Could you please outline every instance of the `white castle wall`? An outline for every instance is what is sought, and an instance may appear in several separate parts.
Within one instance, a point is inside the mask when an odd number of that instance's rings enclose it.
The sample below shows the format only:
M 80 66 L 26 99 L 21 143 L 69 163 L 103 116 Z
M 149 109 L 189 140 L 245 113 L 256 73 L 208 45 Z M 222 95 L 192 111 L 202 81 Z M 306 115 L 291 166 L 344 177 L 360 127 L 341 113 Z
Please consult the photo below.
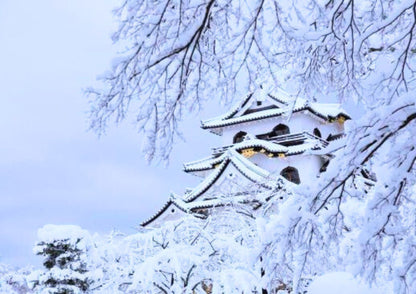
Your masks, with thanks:
M 202 171 L 195 171 L 189 172 L 192 174 L 198 177 L 204 178 L 209 175 L 212 171 L 213 170 L 204 170 Z
M 254 121 L 225 127 L 223 130 L 223 144 L 224 146 L 232 144 L 234 136 L 241 131 L 254 135 L 262 134 L 270 132 L 273 128 L 279 124 L 284 124 L 288 126 L 291 134 L 305 131 L 313 133 L 314 128 L 318 128 L 322 134 L 322 138 L 326 139 L 330 133 L 334 135 L 343 132 L 343 126 L 337 122 L 331 123 L 321 121 L 312 117 L 310 111 L 305 111 L 303 112 L 298 112 L 293 114 L 289 122 L 287 121 L 288 117 L 276 117 Z
M 247 191 L 249 187 L 255 185 L 254 183 L 245 177 L 241 176 L 241 174 L 235 167 L 231 162 L 225 169 L 222 174 L 214 184 L 200 197 L 195 200 L 198 201 L 202 199 L 207 199 L 217 197 L 220 195 L 222 196 L 233 195 L 239 192 Z
M 299 173 L 301 184 L 307 184 L 316 181 L 316 177 L 319 175 L 319 171 L 323 163 L 323 159 L 318 155 L 306 155 L 302 154 L 298 155 L 288 156 L 284 158 L 280 158 L 276 157 L 270 158 L 264 154 L 258 153 L 251 157 L 250 160 L 254 163 L 268 171 L 275 174 L 279 175 L 281 171 L 285 168 L 289 166 L 295 167 Z
M 253 100 L 251 104 L 247 104 L 246 106 L 242 108 L 237 112 L 236 116 L 240 116 L 241 115 L 248 109 L 253 109 L 253 110 L 257 109 L 261 109 L 265 107 L 272 106 L 276 106 L 276 103 L 272 103 L 267 99 L 263 101 L 262 101 L 260 105 L 257 105 L 256 101 Z

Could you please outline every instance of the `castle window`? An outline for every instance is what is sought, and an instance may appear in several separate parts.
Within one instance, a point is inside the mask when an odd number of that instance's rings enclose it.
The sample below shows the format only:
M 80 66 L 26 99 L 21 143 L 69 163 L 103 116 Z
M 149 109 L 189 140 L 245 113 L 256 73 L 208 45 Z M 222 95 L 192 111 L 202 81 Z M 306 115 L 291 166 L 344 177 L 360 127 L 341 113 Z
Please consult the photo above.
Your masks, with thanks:
M 238 143 L 242 142 L 247 134 L 248 133 L 244 132 L 241 131 L 239 132 L 235 135 L 233 139 L 233 143 Z
M 326 171 L 330 161 L 328 160 L 321 166 L 320 171 L 321 173 Z
M 313 130 L 313 134 L 317 137 L 321 138 L 322 137 L 321 133 L 318 128 L 316 128 Z
M 289 127 L 283 124 L 280 124 L 276 126 L 270 134 L 270 137 L 278 136 L 288 134 L 290 133 Z
M 280 174 L 282 176 L 289 181 L 292 182 L 296 184 L 300 184 L 300 180 L 298 171 L 296 168 L 289 166 L 282 170 Z

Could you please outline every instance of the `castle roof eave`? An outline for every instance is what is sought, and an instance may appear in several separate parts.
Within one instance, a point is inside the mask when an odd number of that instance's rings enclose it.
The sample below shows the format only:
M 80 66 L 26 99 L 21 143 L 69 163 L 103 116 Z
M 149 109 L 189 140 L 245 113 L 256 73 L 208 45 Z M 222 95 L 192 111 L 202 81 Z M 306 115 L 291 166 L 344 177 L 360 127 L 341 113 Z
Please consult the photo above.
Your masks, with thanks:
M 143 227 L 147 226 L 153 222 L 163 214 L 167 209 L 173 205 L 182 211 L 197 216 L 192 210 L 202 208 L 207 208 L 230 205 L 236 201 L 241 202 L 241 198 L 231 199 L 222 198 L 212 199 L 208 199 L 200 201 L 194 201 L 206 192 L 222 175 L 229 164 L 232 164 L 237 170 L 241 174 L 246 178 L 264 188 L 268 189 L 272 189 L 276 187 L 276 184 L 281 187 L 292 183 L 280 176 L 276 176 L 272 175 L 267 171 L 254 164 L 240 154 L 235 150 L 228 150 L 225 154 L 223 160 L 215 173 L 212 173 L 191 192 L 183 197 L 176 196 L 172 194 L 170 198 L 160 210 L 147 220 L 141 223 Z M 244 202 L 247 197 L 243 198 Z
M 214 133 L 218 135 L 222 135 L 222 128 L 240 124 L 276 117 L 280 117 L 288 112 L 281 109 L 272 109 L 258 112 L 235 118 L 224 120 L 210 120 L 202 122 L 201 129 L 207 129 Z M 316 111 L 309 106 L 293 109 L 292 113 L 297 113 L 303 111 L 307 111 L 311 113 L 316 118 L 322 121 L 330 121 L 339 117 L 343 117 L 346 119 L 350 119 L 350 116 L 344 112 L 340 112 L 336 115 L 324 115 Z
M 210 120 L 201 121 L 201 128 L 210 130 L 212 132 L 218 135 L 222 135 L 222 128 L 238 124 L 280 116 L 287 114 L 303 111 L 309 111 L 316 118 L 325 121 L 330 121 L 338 117 L 343 116 L 346 120 L 351 118 L 339 104 L 331 103 L 310 103 L 308 100 L 291 95 L 281 90 L 278 92 L 282 97 L 278 97 L 263 91 L 260 94 L 262 98 L 268 100 L 271 104 L 276 106 L 276 108 L 264 110 L 259 109 L 246 115 L 244 110 L 247 110 L 247 105 L 251 105 L 249 101 L 253 99 L 258 99 L 254 92 L 250 94 L 240 103 L 233 107 L 233 109 L 224 115 L 209 119 Z
M 204 180 L 190 193 L 184 197 L 184 202 L 189 202 L 193 201 L 199 197 L 207 191 L 218 179 L 223 173 L 226 168 L 231 163 L 239 172 L 241 174 L 252 182 L 256 183 L 265 188 L 273 188 L 273 185 L 268 184 L 267 178 L 268 180 L 272 176 L 269 172 L 257 166 L 245 158 L 235 150 L 228 150 L 225 157 L 223 161 L 220 165 L 217 170 L 212 173 Z M 279 175 L 276 179 L 281 177 Z
M 171 195 L 167 202 L 154 214 L 150 217 L 144 221 L 140 223 L 140 226 L 145 227 L 152 223 L 153 222 L 159 217 L 172 205 L 173 205 L 183 212 L 188 213 L 188 210 L 184 207 L 178 203 L 173 195 Z
M 237 151 L 244 149 L 249 148 L 257 147 L 262 148 L 269 152 L 274 153 L 287 153 L 289 150 L 289 148 L 279 144 L 270 142 L 263 140 L 257 139 L 249 140 L 234 144 L 230 149 Z M 215 165 L 220 163 L 226 159 L 226 152 L 221 155 L 217 157 L 212 156 L 204 159 L 191 162 L 184 164 L 183 170 L 186 172 L 192 172 L 208 170 L 214 168 Z
M 244 149 L 251 148 L 262 148 L 268 153 L 280 154 L 281 153 L 286 156 L 290 156 L 302 154 L 307 151 L 315 151 L 310 153 L 319 155 L 327 150 L 326 146 L 327 142 L 324 140 L 316 138 L 316 140 L 312 139 L 309 139 L 304 143 L 300 145 L 289 146 L 287 147 L 275 142 L 258 139 L 247 140 L 239 143 L 234 144 L 229 146 L 221 147 L 223 153 L 217 156 L 213 156 L 184 164 L 183 170 L 188 173 L 205 171 L 214 169 L 215 167 L 226 159 L 226 150 L 234 150 L 238 152 Z M 214 148 L 213 151 L 220 148 Z M 304 132 L 298 134 L 304 134 Z M 311 136 L 309 133 L 305 133 Z

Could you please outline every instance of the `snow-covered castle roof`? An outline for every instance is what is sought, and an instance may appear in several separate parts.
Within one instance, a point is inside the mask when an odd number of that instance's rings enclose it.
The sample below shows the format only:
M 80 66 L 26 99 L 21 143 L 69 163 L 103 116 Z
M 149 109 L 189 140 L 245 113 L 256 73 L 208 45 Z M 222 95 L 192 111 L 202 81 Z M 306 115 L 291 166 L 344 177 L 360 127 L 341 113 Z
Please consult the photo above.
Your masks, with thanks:
M 202 196 L 208 192 L 216 181 L 225 174 L 228 167 L 232 166 L 234 171 L 239 172 L 234 177 L 246 178 L 256 188 L 261 187 L 267 189 L 271 189 L 276 188 L 276 185 L 283 185 L 286 180 L 282 177 L 278 175 L 274 175 L 256 165 L 239 153 L 233 148 L 225 152 L 218 167 L 196 187 L 191 191 L 183 196 L 172 194 L 162 208 L 152 216 L 141 224 L 143 226 L 150 224 L 171 207 L 174 206 L 186 213 L 192 213 L 195 209 L 225 206 L 235 202 L 250 201 L 251 194 L 244 195 L 243 191 L 239 191 L 238 198 L 232 197 L 233 198 L 222 197 L 210 199 L 204 199 Z
M 350 118 L 346 111 L 338 104 L 327 104 L 311 102 L 305 99 L 297 97 L 290 97 L 287 93 L 286 97 L 282 92 L 275 96 L 262 90 L 250 94 L 244 99 L 233 107 L 231 111 L 221 116 L 200 122 L 203 129 L 214 129 L 241 123 L 253 121 L 280 116 L 288 115 L 294 113 L 305 111 L 309 112 L 312 116 L 320 120 L 327 121 L 331 121 L 340 118 L 348 119 Z M 215 134 L 219 131 L 212 130 Z M 266 104 L 266 106 L 261 105 Z
M 260 148 L 260 152 L 264 153 L 268 155 L 277 156 L 280 154 L 284 154 L 286 156 L 297 155 L 312 150 L 322 150 L 325 154 L 325 147 L 329 145 L 325 141 L 305 132 L 304 133 L 292 135 L 293 139 L 303 139 L 304 143 L 299 145 L 291 146 L 286 147 L 286 146 L 280 144 L 278 139 L 271 141 L 262 140 L 256 139 L 248 140 L 235 144 L 218 148 L 214 148 L 213 151 L 214 155 L 204 159 L 191 162 L 184 164 L 184 171 L 188 172 L 212 169 L 218 164 L 224 161 L 224 159 L 229 155 L 225 152 L 229 149 L 235 150 L 237 152 L 241 153 L 241 151 L 250 148 Z M 219 156 L 217 155 L 223 153 Z

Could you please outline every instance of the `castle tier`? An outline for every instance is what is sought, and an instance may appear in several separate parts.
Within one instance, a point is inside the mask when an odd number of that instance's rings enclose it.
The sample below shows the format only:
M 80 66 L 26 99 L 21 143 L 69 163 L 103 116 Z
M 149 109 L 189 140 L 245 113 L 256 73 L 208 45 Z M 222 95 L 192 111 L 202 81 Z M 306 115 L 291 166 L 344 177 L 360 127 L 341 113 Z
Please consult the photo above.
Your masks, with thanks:
M 187 214 L 191 214 L 197 217 L 206 217 L 215 208 L 227 206 L 236 203 L 245 203 L 257 208 L 262 202 L 255 198 L 259 191 L 282 187 L 311 183 L 324 171 L 334 151 L 343 146 L 344 121 L 351 118 L 338 104 L 313 103 L 301 98 L 294 98 L 282 91 L 275 95 L 259 90 L 250 94 L 225 115 L 202 122 L 202 128 L 223 137 L 223 146 L 212 149 L 212 155 L 204 159 L 184 164 L 184 171 L 202 177 L 202 183 L 182 196 L 171 195 L 166 204 L 155 215 L 143 222 L 141 226 L 156 227 L 166 221 L 178 219 Z

